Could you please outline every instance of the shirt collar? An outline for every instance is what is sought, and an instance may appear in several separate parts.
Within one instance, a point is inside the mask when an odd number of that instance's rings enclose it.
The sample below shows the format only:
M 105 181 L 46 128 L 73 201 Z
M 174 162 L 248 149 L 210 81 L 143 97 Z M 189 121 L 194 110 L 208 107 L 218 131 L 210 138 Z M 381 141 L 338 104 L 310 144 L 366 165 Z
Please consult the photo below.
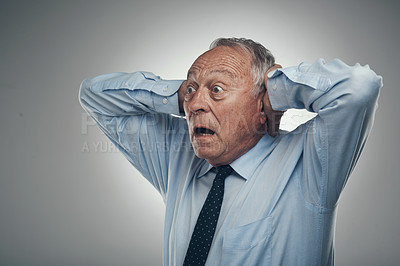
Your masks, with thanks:
M 230 164 L 235 171 L 237 173 L 245 179 L 247 180 L 250 179 L 257 168 L 266 157 L 271 153 L 277 142 L 273 140 L 280 137 L 278 136 L 274 138 L 267 134 L 265 134 L 253 148 Z
M 269 134 L 265 134 L 253 148 L 230 164 L 234 171 L 245 179 L 248 180 L 253 174 L 257 168 L 261 163 L 271 152 L 276 145 L 277 141 L 273 141 L 280 137 L 279 136 L 272 138 Z M 197 179 L 207 174 L 214 167 L 210 164 L 204 160 L 204 164 L 201 166 Z
M 204 162 L 204 163 L 201 167 L 197 176 L 197 178 L 199 178 L 203 176 L 209 172 L 213 167 L 212 165 L 207 162 L 208 161 L 203 160 Z

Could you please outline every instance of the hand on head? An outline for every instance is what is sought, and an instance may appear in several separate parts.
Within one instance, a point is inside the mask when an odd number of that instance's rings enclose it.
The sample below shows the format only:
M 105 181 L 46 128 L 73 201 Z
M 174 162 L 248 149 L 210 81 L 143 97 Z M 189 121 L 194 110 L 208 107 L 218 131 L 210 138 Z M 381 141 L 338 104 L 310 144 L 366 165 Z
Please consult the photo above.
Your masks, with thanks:
M 268 134 L 274 137 L 278 134 L 281 118 L 284 112 L 282 111 L 274 111 L 272 107 L 269 99 L 268 90 L 266 90 L 263 101 L 263 110 L 265 114 L 266 118 L 267 130 Z M 278 64 L 276 64 L 267 70 L 267 71 L 265 75 L 264 84 L 267 89 L 268 73 L 269 73 L 277 69 L 282 68 L 282 66 Z

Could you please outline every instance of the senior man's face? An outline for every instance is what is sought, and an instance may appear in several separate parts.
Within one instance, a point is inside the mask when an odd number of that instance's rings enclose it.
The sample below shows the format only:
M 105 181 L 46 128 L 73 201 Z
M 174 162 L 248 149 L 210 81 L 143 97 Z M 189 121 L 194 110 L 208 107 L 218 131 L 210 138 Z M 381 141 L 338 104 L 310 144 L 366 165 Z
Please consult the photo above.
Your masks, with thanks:
M 193 64 L 188 72 L 184 102 L 184 108 L 189 128 L 190 138 L 195 152 L 198 157 L 205 159 L 214 166 L 229 164 L 252 148 L 259 140 L 265 132 L 265 116 L 261 114 L 262 108 L 262 94 L 256 98 L 252 94 L 253 82 L 251 74 L 251 56 L 238 48 L 219 46 L 201 55 Z

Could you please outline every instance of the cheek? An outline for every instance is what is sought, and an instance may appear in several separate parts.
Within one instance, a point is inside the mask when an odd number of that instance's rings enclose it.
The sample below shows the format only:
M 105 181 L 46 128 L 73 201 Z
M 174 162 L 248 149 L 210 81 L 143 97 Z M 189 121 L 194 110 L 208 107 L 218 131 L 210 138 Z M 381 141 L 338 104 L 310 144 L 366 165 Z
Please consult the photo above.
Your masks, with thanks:
M 224 135 L 229 137 L 231 139 L 240 139 L 242 136 L 254 134 L 258 127 L 258 116 L 257 109 L 254 103 L 250 103 L 249 105 L 245 106 L 238 106 L 238 109 L 234 108 L 230 110 L 228 114 L 224 118 L 223 123 L 221 123 L 223 129 Z
M 187 109 L 188 111 L 187 103 L 184 99 L 183 103 L 183 107 L 186 118 L 188 116 L 188 112 Z
M 241 112 L 236 112 L 233 110 L 232 112 L 225 116 L 221 124 L 221 138 L 225 141 L 227 141 L 235 139 L 240 135 L 241 135 L 244 127 L 244 119 L 243 114 L 239 113 Z

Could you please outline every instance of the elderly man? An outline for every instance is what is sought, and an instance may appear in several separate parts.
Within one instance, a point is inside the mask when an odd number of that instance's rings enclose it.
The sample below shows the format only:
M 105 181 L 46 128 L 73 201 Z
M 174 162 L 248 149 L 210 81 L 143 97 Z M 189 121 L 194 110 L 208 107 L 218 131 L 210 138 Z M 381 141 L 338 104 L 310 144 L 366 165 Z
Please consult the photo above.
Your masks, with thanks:
M 272 54 L 261 45 L 250 40 L 232 38 L 215 40 L 209 51 L 198 57 L 189 70 L 186 81 L 168 81 L 147 72 L 108 74 L 85 80 L 80 89 L 80 103 L 104 132 L 126 157 L 161 194 L 166 205 L 164 248 L 164 265 L 306 265 L 334 265 L 334 226 L 338 199 L 357 160 L 372 126 L 381 80 L 368 66 L 348 66 L 338 59 L 326 64 L 322 59 L 312 64 L 303 63 L 296 67 L 283 68 L 275 64 Z M 292 132 L 279 131 L 279 122 L 283 112 L 290 108 L 306 109 L 318 115 Z

